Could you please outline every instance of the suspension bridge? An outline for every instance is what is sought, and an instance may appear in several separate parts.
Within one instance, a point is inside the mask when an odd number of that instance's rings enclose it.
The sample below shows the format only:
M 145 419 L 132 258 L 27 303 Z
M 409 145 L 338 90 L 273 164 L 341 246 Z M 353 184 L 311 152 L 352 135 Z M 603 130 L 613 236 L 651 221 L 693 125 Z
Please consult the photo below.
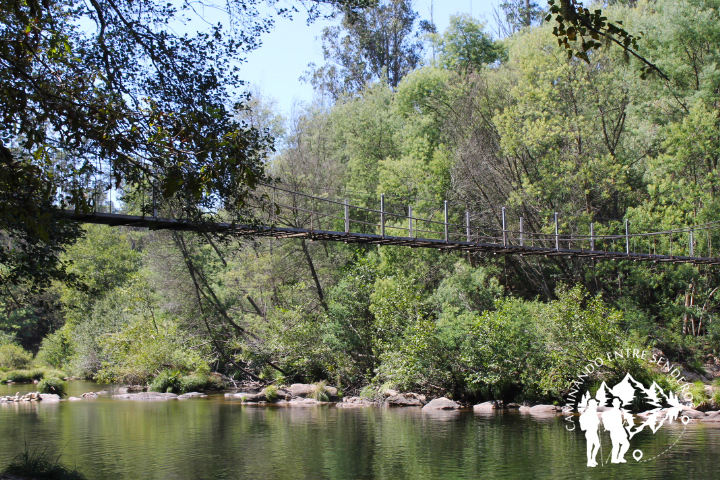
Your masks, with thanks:
M 372 245 L 396 245 L 414 248 L 432 248 L 449 251 L 482 252 L 490 254 L 556 257 L 575 257 L 602 260 L 614 260 L 720 265 L 720 258 L 713 257 L 713 238 L 720 242 L 720 221 L 670 230 L 643 233 L 631 232 L 629 222 L 625 219 L 623 231 L 613 234 L 595 234 L 595 224 L 587 225 L 588 234 L 563 234 L 560 230 L 559 214 L 554 214 L 554 233 L 540 233 L 526 230 L 522 217 L 515 219 L 511 228 L 504 207 L 501 212 L 501 228 L 492 228 L 471 224 L 471 212 L 464 212 L 463 223 L 452 222 L 448 202 L 444 202 L 441 220 L 416 217 L 408 205 L 403 213 L 392 212 L 386 207 L 384 194 L 380 196 L 378 210 L 350 204 L 348 200 L 335 200 L 294 191 L 275 185 L 261 185 L 266 201 L 254 205 L 256 222 L 251 224 L 193 222 L 180 218 L 162 218 L 153 204 L 152 215 L 131 215 L 102 211 L 83 213 L 65 209 L 64 214 L 80 222 L 113 226 L 142 227 L 152 229 L 217 232 L 238 236 L 288 238 Z M 463 217 L 455 211 L 452 218 Z

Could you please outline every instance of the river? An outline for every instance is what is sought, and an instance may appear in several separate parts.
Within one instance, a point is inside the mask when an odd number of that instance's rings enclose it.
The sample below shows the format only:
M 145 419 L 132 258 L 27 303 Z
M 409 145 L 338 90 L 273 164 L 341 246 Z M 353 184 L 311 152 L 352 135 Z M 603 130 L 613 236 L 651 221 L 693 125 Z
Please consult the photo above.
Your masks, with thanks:
M 331 407 L 270 407 L 242 405 L 219 394 L 205 398 L 164 401 L 142 401 L 99 399 L 54 403 L 0 404 L 0 465 L 6 465 L 26 444 L 31 448 L 62 456 L 64 463 L 77 466 L 90 479 L 306 479 L 592 479 L 599 478 L 672 479 L 717 478 L 720 449 L 720 427 L 705 425 L 663 427 L 656 435 L 646 431 L 633 438 L 627 464 L 585 467 L 585 436 L 577 429 L 570 431 L 562 417 L 537 417 L 519 414 L 477 414 L 470 411 L 430 414 L 415 408 L 377 408 L 343 409 Z M 70 382 L 70 396 L 99 389 L 97 385 L 88 382 Z M 33 390 L 33 386 L 0 386 L 0 396 Z M 609 456 L 610 442 L 604 437 L 602 455 Z M 644 452 L 639 462 L 631 457 L 635 449 Z

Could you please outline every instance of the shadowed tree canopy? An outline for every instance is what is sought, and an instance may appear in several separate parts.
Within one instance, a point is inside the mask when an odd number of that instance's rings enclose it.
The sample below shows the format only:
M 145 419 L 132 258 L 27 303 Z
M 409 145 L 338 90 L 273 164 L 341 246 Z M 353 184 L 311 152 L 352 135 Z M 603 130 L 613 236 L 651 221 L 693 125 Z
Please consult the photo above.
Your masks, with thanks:
M 310 63 L 309 81 L 317 89 L 326 92 L 335 100 L 343 94 L 359 92 L 370 81 L 385 79 L 390 86 L 395 88 L 403 77 L 418 66 L 421 60 L 423 46 L 415 27 L 418 14 L 414 11 L 410 0 L 383 0 L 377 6 L 361 10 L 345 7 L 342 11 L 342 25 L 324 28 L 322 37 L 324 58 L 327 63 L 319 68 Z M 433 28 L 426 22 L 422 22 L 424 30 Z
M 260 0 L 232 0 L 215 5 L 196 2 L 89 0 L 0 0 L 0 259 L 0 284 L 34 280 L 45 284 L 52 278 L 66 278 L 64 267 L 57 262 L 57 252 L 79 235 L 79 228 L 55 215 L 59 206 L 85 210 L 92 208 L 98 196 L 89 192 L 99 182 L 103 192 L 113 187 L 146 194 L 151 187 L 161 199 L 175 201 L 191 219 L 218 207 L 237 210 L 263 175 L 262 158 L 273 145 L 268 134 L 236 120 L 243 96 L 239 68 L 245 53 L 259 46 L 259 36 L 272 26 L 272 17 L 260 15 Z M 343 7 L 346 14 L 372 2 L 365 0 L 310 0 L 296 3 L 307 8 L 311 19 L 322 13 L 320 6 Z M 268 2 L 281 15 L 292 15 L 295 7 L 279 8 L 273 0 Z M 212 17 L 203 18 L 204 12 L 214 12 Z

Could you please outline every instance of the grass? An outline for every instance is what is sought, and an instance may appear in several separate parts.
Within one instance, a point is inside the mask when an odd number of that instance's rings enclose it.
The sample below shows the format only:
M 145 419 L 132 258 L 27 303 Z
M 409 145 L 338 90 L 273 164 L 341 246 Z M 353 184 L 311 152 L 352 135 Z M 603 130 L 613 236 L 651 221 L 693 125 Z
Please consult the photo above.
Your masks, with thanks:
M 702 381 L 697 381 L 692 384 L 689 391 L 693 396 L 693 404 L 696 405 L 696 408 L 707 406 L 710 399 L 705 389 L 705 385 Z
M 309 396 L 317 401 L 322 402 L 326 402 L 330 401 L 330 397 L 328 393 L 325 389 L 326 383 L 325 381 L 321 381 L 314 384 L 314 387 L 312 391 Z
M 277 387 L 274 385 L 268 385 L 263 391 L 264 394 L 268 402 L 275 402 L 278 398 Z
M 78 470 L 74 468 L 72 469 L 64 465 L 60 461 L 60 457 L 53 457 L 45 451 L 39 452 L 36 450 L 30 451 L 26 445 L 24 451 L 17 455 L 8 466 L 4 469 L 2 473 L 17 476 L 31 478 L 38 480 L 86 480 L 86 477 Z

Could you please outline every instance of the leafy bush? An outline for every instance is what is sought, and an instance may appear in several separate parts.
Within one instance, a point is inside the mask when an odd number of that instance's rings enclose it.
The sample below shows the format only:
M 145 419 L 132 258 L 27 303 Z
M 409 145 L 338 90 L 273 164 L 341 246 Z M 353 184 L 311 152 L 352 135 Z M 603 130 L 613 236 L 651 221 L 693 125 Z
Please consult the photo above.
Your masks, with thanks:
M 326 402 L 330 401 L 330 397 L 328 393 L 325 389 L 326 385 L 326 381 L 321 381 L 314 384 L 314 387 L 309 396 L 314 399 L 320 402 Z
M 0 345 L 0 370 L 13 370 L 24 369 L 28 367 L 32 361 L 32 354 L 28 352 L 18 345 L 13 343 L 8 343 L 6 344 Z
M 41 380 L 38 384 L 38 391 L 41 393 L 55 394 L 61 396 L 65 396 L 67 389 L 67 383 L 61 379 L 56 377 L 49 377 Z
M 268 385 L 263 391 L 264 394 L 268 402 L 275 402 L 278 398 L 277 387 L 274 385 Z
M 43 339 L 39 350 L 36 359 L 39 364 L 46 365 L 56 368 L 60 368 L 70 363 L 71 359 L 75 352 L 75 349 L 69 333 L 66 329 L 61 329 L 54 333 L 49 335 Z
M 102 365 L 96 376 L 96 380 L 111 383 L 136 383 L 140 384 L 152 382 L 161 366 L 180 375 L 190 372 L 201 372 L 208 370 L 207 363 L 202 357 L 201 353 L 194 348 L 188 335 L 174 323 L 168 320 L 158 319 L 159 331 L 155 330 L 152 322 L 147 322 L 137 317 L 118 332 L 101 338 L 98 343 L 106 360 Z
M 149 390 L 151 391 L 165 393 L 181 393 L 182 389 L 181 376 L 180 372 L 167 370 L 163 370 L 149 385 Z
M 181 393 L 196 392 L 214 389 L 215 385 L 209 376 L 198 373 L 194 373 L 180 378 L 180 389 Z
M 13 459 L 11 463 L 3 470 L 4 474 L 17 476 L 25 478 L 34 478 L 40 480 L 85 480 L 86 478 L 81 472 L 76 469 L 71 469 L 60 463 L 59 457 L 55 458 L 50 455 L 45 451 L 41 452 L 34 451 L 30 452 L 26 445 L 25 450 Z

